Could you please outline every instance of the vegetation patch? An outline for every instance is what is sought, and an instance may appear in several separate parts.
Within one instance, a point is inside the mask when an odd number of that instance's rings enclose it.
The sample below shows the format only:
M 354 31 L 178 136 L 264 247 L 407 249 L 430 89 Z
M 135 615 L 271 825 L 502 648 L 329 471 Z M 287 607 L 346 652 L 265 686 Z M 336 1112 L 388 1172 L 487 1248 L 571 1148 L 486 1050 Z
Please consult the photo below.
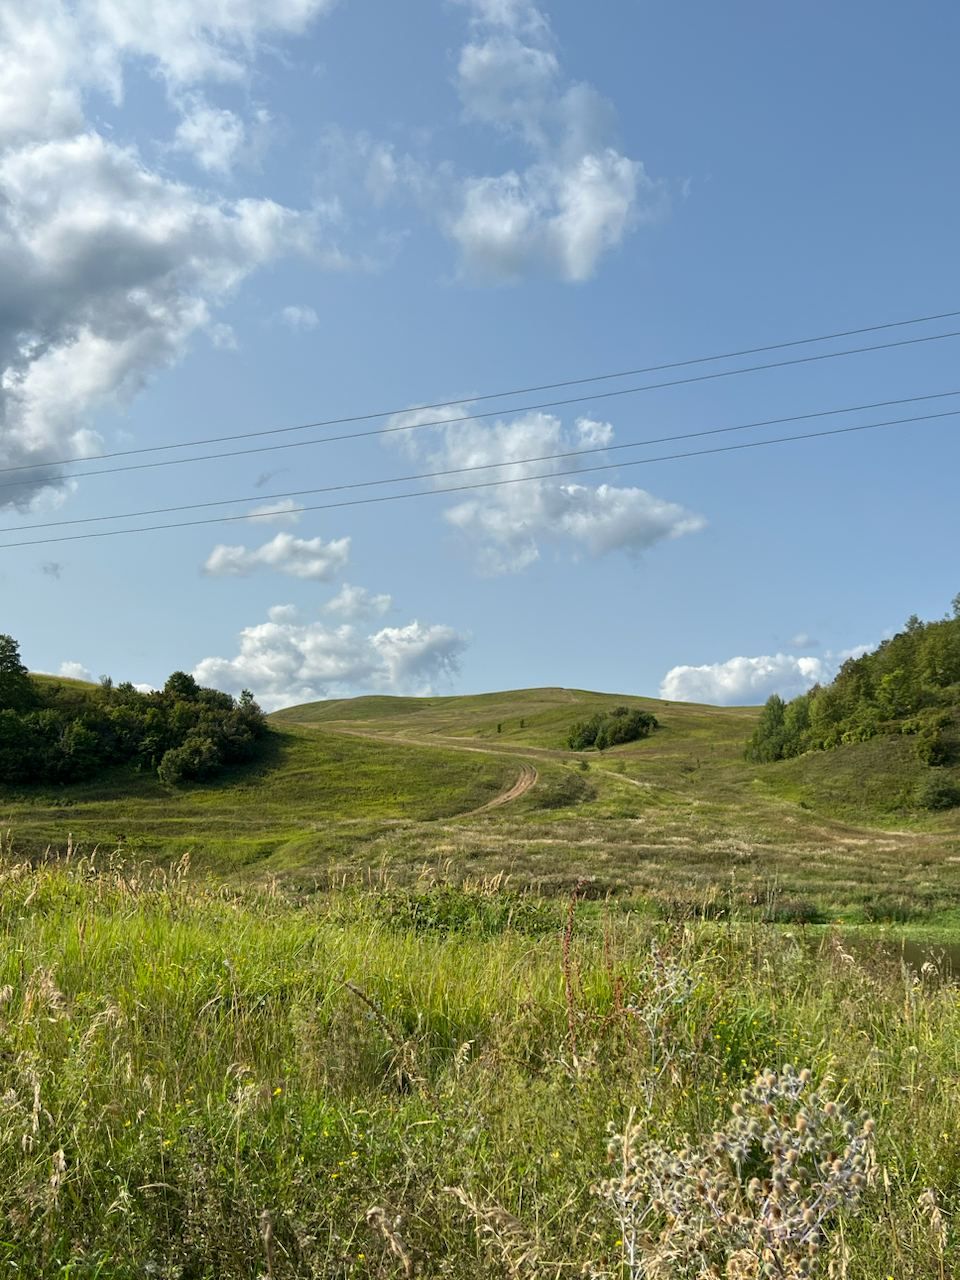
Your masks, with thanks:
M 658 725 L 658 719 L 651 713 L 639 708 L 631 708 L 621 705 L 606 713 L 599 713 L 584 721 L 577 722 L 571 727 L 567 739 L 567 746 L 573 750 L 595 749 L 601 751 L 614 746 L 635 741 L 648 736 Z
M 18 645 L 9 635 L 0 635 L 0 783 L 31 786 L 71 783 L 89 779 L 121 765 L 152 773 L 167 786 L 213 777 L 230 766 L 251 761 L 260 754 L 267 729 L 265 718 L 248 690 L 237 701 L 227 693 L 199 687 L 193 677 L 183 672 L 172 673 L 162 690 L 143 693 L 127 682 L 116 685 L 105 677 L 98 687 L 32 678 L 20 660 Z
M 905 976 L 901 965 L 850 945 L 846 934 L 812 939 L 793 929 L 664 923 L 590 903 L 591 928 L 550 902 L 540 911 L 499 885 L 448 893 L 442 883 L 408 891 L 330 892 L 299 905 L 281 892 L 235 892 L 193 881 L 184 864 L 160 871 L 115 858 L 29 865 L 4 856 L 0 873 L 0 1259 L 24 1280 L 85 1280 L 146 1275 L 181 1280 L 271 1280 L 589 1275 L 605 1280 L 691 1279 L 701 1275 L 859 1278 L 956 1276 L 960 1267 L 960 1145 L 956 1142 L 955 1053 L 960 1031 L 958 993 L 933 970 Z

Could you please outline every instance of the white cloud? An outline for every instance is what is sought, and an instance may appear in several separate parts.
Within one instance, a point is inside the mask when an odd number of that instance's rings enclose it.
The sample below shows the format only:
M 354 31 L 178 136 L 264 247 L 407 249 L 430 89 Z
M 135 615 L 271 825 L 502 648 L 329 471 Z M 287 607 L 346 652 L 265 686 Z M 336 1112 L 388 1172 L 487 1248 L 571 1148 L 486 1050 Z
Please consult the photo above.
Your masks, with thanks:
M 271 622 L 280 623 L 289 623 L 295 621 L 299 615 L 299 611 L 295 605 L 290 604 L 273 606 L 268 609 L 268 618 Z
M 751 657 L 739 656 L 720 662 L 698 666 L 677 666 L 668 671 L 660 686 L 661 697 L 669 701 L 696 702 L 725 705 L 762 704 L 773 692 L 790 699 L 818 682 L 832 677 L 833 672 L 822 659 L 777 653 L 773 655 Z
M 213 550 L 204 565 L 205 573 L 216 576 L 245 576 L 260 569 L 268 569 L 302 579 L 327 581 L 344 568 L 349 558 L 350 538 L 346 537 L 328 542 L 319 537 L 311 539 L 300 539 L 287 532 L 280 532 L 271 540 L 254 550 L 243 546 L 219 544 Z
M 623 154 L 615 143 L 615 115 L 611 106 L 593 87 L 578 82 L 564 86 L 560 65 L 552 46 L 547 21 L 532 4 L 472 0 L 474 36 L 460 51 L 456 81 L 466 120 L 490 125 L 521 142 L 532 155 L 528 166 L 496 174 L 464 178 L 447 221 L 447 231 L 460 248 L 463 272 L 481 282 L 510 282 L 539 271 L 573 282 L 590 278 L 604 253 L 620 244 L 627 231 L 640 221 L 661 217 L 666 205 L 665 188 L 648 177 L 642 163 Z
M 521 571 L 540 558 L 542 544 L 555 544 L 575 553 L 596 556 L 619 550 L 638 554 L 660 541 L 699 531 L 706 524 L 702 517 L 637 487 L 581 483 L 550 474 L 577 468 L 577 458 L 549 458 L 561 452 L 602 448 L 613 441 L 612 425 L 582 417 L 568 430 L 555 415 L 533 411 L 508 421 L 491 423 L 457 422 L 393 437 L 436 470 L 496 467 L 463 475 L 464 482 L 524 481 L 477 491 L 447 510 L 444 518 L 477 546 L 481 570 L 491 574 Z M 420 409 L 393 418 L 390 425 L 399 426 L 433 421 L 446 415 Z M 464 406 L 447 409 L 450 419 L 463 415 Z M 595 453 L 580 462 L 585 466 L 603 459 Z M 441 478 L 437 485 L 456 483 L 455 479 Z
M 200 0 L 166 0 L 161 4 L 144 4 L 139 0 L 77 0 L 74 8 L 82 27 L 95 33 L 93 38 L 113 51 L 116 58 L 141 57 L 153 62 L 169 82 L 183 86 L 206 80 L 237 81 L 245 78 L 250 63 L 271 35 L 298 35 L 318 16 L 333 7 L 334 0 Z
M 549 34 L 549 26 L 545 17 L 532 0 L 456 0 L 462 5 L 472 11 L 474 25 L 488 25 L 500 26 L 508 30 L 521 32 L 534 37 L 546 38 Z
M 797 649 L 809 649 L 818 647 L 819 642 L 806 632 L 799 632 L 792 637 L 790 641 L 790 647 Z
M 86 97 L 97 92 L 121 103 L 126 62 L 143 59 L 165 81 L 171 106 L 182 115 L 172 147 L 189 150 L 210 173 L 225 173 L 245 147 L 248 151 L 267 117 L 261 107 L 252 109 L 249 121 L 208 101 L 202 81 L 245 81 L 256 59 L 276 36 L 300 34 L 312 19 L 331 7 L 331 0 L 180 0 L 151 5 L 128 0 L 0 0 L 0 361 L 0 466 L 38 466 L 27 482 L 0 489 L 0 506 L 29 507 L 39 490 L 59 483 L 55 460 L 97 451 L 98 440 L 88 427 L 93 411 L 134 394 L 155 371 L 179 359 L 191 337 L 201 331 L 222 348 L 236 345 L 231 330 L 212 314 L 251 272 L 285 254 L 309 252 L 331 268 L 345 265 L 336 247 L 320 244 L 320 226 L 334 216 L 333 206 L 301 214 L 267 199 L 219 199 L 149 168 L 134 146 L 121 146 L 96 131 L 85 116 Z
M 786 700 L 804 692 L 816 683 L 827 683 L 833 679 L 843 662 L 871 651 L 873 645 L 861 644 L 836 652 L 826 652 L 823 657 L 799 656 L 781 653 L 753 657 L 739 656 L 720 662 L 698 666 L 674 666 L 665 676 L 660 687 L 661 697 L 669 701 L 698 702 L 726 705 L 760 704 L 775 692 Z
M 184 103 L 184 112 L 174 136 L 173 148 L 190 154 L 201 168 L 209 172 L 225 174 L 230 172 L 247 140 L 246 126 L 241 118 L 232 111 L 211 105 L 200 95 L 193 95 Z
M 279 314 L 280 321 L 294 331 L 302 331 L 315 328 L 319 322 L 319 318 L 315 310 L 311 306 L 297 305 L 288 305 L 283 308 Z
M 191 334 L 211 325 L 210 307 L 226 298 L 251 271 L 281 254 L 307 250 L 314 230 L 312 219 L 267 200 L 217 201 L 145 169 L 136 153 L 88 132 L 77 137 L 21 147 L 0 155 L 0 266 L 5 284 L 0 323 L 0 459 L 3 466 L 41 464 L 95 450 L 96 440 L 86 427 L 87 414 L 105 402 L 131 396 L 155 370 L 177 359 Z M 34 484 L 0 490 L 0 504 L 26 505 L 35 489 L 56 480 L 56 469 L 37 471 Z
M 63 677 L 83 681 L 91 682 L 95 679 L 89 669 L 79 662 L 67 660 L 61 663 L 57 674 Z
M 238 655 L 229 659 L 215 657 L 205 658 L 194 667 L 193 675 L 202 684 L 235 692 L 248 687 L 268 711 L 297 703 L 365 691 L 430 693 L 435 683 L 454 676 L 467 639 L 447 625 L 425 625 L 415 620 L 402 627 L 387 627 L 368 635 L 348 623 L 334 626 L 318 621 L 301 623 L 271 610 L 271 620 L 244 629 L 240 634 Z
M 264 503 L 252 509 L 248 518 L 258 523 L 280 523 L 293 524 L 298 521 L 304 506 L 292 499 L 279 499 L 270 502 Z
M 372 594 L 366 588 L 343 584 L 340 591 L 325 606 L 325 611 L 336 615 L 347 621 L 364 620 L 383 615 L 391 608 L 392 598 L 389 594 Z

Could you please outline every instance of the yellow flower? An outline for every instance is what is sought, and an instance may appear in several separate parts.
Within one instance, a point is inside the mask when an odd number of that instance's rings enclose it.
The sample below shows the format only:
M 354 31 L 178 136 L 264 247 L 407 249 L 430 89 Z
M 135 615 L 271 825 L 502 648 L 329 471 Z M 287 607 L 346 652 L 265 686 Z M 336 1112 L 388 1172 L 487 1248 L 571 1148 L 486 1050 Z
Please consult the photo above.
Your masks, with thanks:
M 273 1096 L 277 1097 L 281 1095 L 283 1091 L 282 1087 L 278 1085 L 273 1091 Z

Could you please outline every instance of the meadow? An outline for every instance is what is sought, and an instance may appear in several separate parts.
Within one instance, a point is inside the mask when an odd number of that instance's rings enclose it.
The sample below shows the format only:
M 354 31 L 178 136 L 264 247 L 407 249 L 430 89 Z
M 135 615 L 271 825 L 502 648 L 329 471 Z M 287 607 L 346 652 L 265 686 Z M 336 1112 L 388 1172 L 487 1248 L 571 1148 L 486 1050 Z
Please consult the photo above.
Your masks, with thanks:
M 242 889 L 179 867 L 163 870 L 114 856 L 29 863 L 5 848 L 0 870 L 0 1255 L 6 1274 L 26 1277 L 254 1280 L 258 1277 L 594 1277 L 828 1275 L 874 1280 L 952 1276 L 958 1267 L 960 1000 L 937 969 L 905 970 L 891 947 L 851 946 L 843 932 L 729 922 L 663 922 L 607 902 L 535 898 L 497 880 L 462 887 L 424 877 L 405 886 L 381 881 L 297 897 L 282 885 Z M 778 1218 L 777 1193 L 750 1190 L 773 1157 L 751 1138 L 740 1095 L 767 1067 L 783 1073 L 777 1088 L 799 1091 L 804 1069 L 829 1101 L 810 1099 L 803 1114 L 782 1098 L 760 1112 L 803 1148 L 789 1175 L 807 1198 L 792 1230 L 809 1232 L 798 1271 L 779 1246 L 767 1256 L 743 1246 Z M 679 1237 L 668 1208 L 642 1181 L 651 1160 L 667 1171 L 696 1240 Z M 748 1153 L 720 1156 L 713 1135 L 744 1130 Z M 860 1138 L 830 1135 L 840 1106 Z M 829 1198 L 828 1181 L 853 1181 L 850 1202 Z M 716 1189 L 740 1208 L 717 1219 L 711 1197 Z M 630 1125 L 636 1165 L 624 1171 L 622 1134 Z
M 583 879 L 591 896 L 618 895 L 667 918 L 734 913 L 797 922 L 911 921 L 952 927 L 960 914 L 960 810 L 929 814 L 911 800 L 928 768 L 918 761 L 910 738 L 883 737 L 772 764 L 748 764 L 742 751 L 759 709 L 706 707 L 564 689 L 540 689 L 453 698 L 362 698 L 311 704 L 275 713 L 269 757 L 210 783 L 167 788 L 155 777 L 122 771 L 64 788 L 26 788 L 0 796 L 0 821 L 24 856 L 64 848 L 68 834 L 82 850 L 123 848 L 131 856 L 169 863 L 189 852 L 195 864 L 246 886 L 279 879 L 295 892 L 322 888 L 362 872 L 413 882 L 426 867 L 448 880 L 474 880 L 504 873 L 517 888 L 562 895 Z M 626 701 L 655 713 L 661 725 L 651 737 L 604 751 L 572 752 L 564 745 L 571 723 Z M 534 784 L 498 805 L 524 776 Z

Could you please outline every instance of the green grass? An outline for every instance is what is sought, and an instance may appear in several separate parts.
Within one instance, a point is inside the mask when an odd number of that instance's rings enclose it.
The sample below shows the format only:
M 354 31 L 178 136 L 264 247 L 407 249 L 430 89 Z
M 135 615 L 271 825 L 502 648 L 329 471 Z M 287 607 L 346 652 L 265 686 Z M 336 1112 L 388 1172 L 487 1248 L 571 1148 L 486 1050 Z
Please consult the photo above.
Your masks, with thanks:
M 188 850 L 219 869 L 240 868 L 267 860 L 276 867 L 291 859 L 309 859 L 320 869 L 332 853 L 357 852 L 379 833 L 413 823 L 429 823 L 486 802 L 512 780 L 513 771 L 507 761 L 475 755 L 454 755 L 434 749 L 409 748 L 292 728 L 275 733 L 266 760 L 232 773 L 214 784 L 167 788 L 153 776 L 122 771 L 95 782 L 54 789 L 23 790 L 0 799 L 0 823 L 17 832 L 18 845 L 30 853 L 61 844 L 68 829 L 76 845 L 113 847 L 119 842 L 136 853 L 175 858 Z
M 495 1278 L 508 1274 L 495 1242 L 447 1189 L 459 1185 L 484 1213 L 498 1208 L 516 1217 L 508 1252 L 537 1249 L 541 1267 L 518 1274 L 573 1275 L 590 1261 L 600 1276 L 623 1277 L 617 1222 L 594 1188 L 607 1173 L 608 1122 L 621 1127 L 636 1106 L 652 1137 L 674 1147 L 712 1132 L 757 1070 L 793 1061 L 876 1118 L 878 1175 L 859 1215 L 843 1222 L 848 1274 L 862 1280 L 949 1276 L 959 1268 L 960 1150 L 955 1091 L 960 1062 L 960 1003 L 955 989 L 931 978 L 919 983 L 883 952 L 848 953 L 842 939 L 755 926 L 671 925 L 588 903 L 576 908 L 568 947 L 562 942 L 565 906 L 489 887 L 468 893 L 434 881 L 320 895 L 299 903 L 281 892 L 234 891 L 118 862 L 21 865 L 0 860 L 0 1258 L 11 1276 L 81 1280 L 151 1275 L 191 1280 L 322 1277 L 401 1277 L 404 1268 L 366 1212 L 383 1207 L 423 1276 Z M 917 1201 L 931 1187 L 947 1217 L 942 1250 Z M 657 1014 L 672 971 L 690 976 L 691 990 Z
M 68 830 L 83 847 L 122 845 L 138 855 L 173 859 L 189 849 L 197 863 L 249 879 L 278 875 L 303 887 L 381 865 L 410 880 L 427 864 L 466 880 L 505 872 L 515 884 L 558 893 L 587 878 L 593 893 L 629 894 L 669 917 L 732 911 L 800 920 L 954 920 L 960 913 L 960 809 L 932 815 L 915 808 L 916 784 L 932 771 L 918 761 L 910 738 L 880 738 L 771 765 L 752 765 L 743 760 L 743 745 L 758 715 L 758 708 L 721 708 L 553 688 L 442 698 L 357 698 L 293 707 L 270 717 L 278 734 L 270 760 L 219 782 L 172 791 L 146 776 L 119 774 L 90 786 L 0 795 L 0 821 L 26 853 L 61 845 Z M 569 752 L 563 744 L 571 723 L 624 702 L 653 711 L 662 725 L 650 738 L 603 752 Z M 540 774 L 534 789 L 500 809 L 471 813 L 512 784 L 525 764 Z

